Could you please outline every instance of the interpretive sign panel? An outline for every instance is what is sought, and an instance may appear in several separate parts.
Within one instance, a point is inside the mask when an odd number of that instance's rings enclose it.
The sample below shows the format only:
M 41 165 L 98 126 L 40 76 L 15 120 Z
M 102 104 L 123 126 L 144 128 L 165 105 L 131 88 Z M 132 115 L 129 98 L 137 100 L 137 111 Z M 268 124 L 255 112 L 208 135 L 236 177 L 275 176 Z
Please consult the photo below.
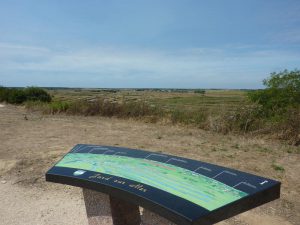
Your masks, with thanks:
M 149 209 L 178 224 L 209 224 L 217 222 L 275 199 L 280 196 L 280 182 L 231 169 L 207 163 L 170 155 L 158 153 L 118 147 L 78 144 L 53 167 L 46 173 L 46 180 L 54 182 L 72 185 L 95 190 L 117 197 Z

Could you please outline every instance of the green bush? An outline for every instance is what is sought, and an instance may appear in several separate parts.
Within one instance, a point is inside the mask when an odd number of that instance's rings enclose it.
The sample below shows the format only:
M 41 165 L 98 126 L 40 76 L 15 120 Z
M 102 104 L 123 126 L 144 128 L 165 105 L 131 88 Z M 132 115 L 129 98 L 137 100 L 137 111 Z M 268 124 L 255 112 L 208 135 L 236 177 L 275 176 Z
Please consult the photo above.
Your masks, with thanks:
M 291 107 L 295 107 L 300 104 L 300 70 L 287 71 L 289 70 L 285 70 L 279 73 L 273 72 L 269 78 L 264 80 L 263 83 L 266 87 L 266 89 L 252 92 L 249 92 L 248 96 L 251 101 L 256 102 L 261 105 L 262 105 L 263 109 L 267 116 L 272 116 L 286 112 L 287 108 Z
M 8 95 L 8 89 L 2 86 L 0 86 L 0 102 L 7 102 L 8 101 L 8 97 L 9 93 Z
M 27 99 L 25 100 L 30 101 L 34 101 L 49 102 L 51 101 L 51 97 L 44 89 L 36 87 L 28 87 L 24 89 L 25 94 Z
M 13 104 L 20 104 L 24 102 L 25 100 L 26 102 L 26 95 L 24 91 L 25 90 L 19 89 L 10 89 L 8 93 L 9 93 L 8 95 L 7 102 Z
M 254 119 L 259 119 L 264 126 L 268 131 L 268 133 L 272 133 L 277 135 L 281 139 L 287 140 L 290 143 L 296 145 L 300 145 L 300 75 L 300 70 L 295 70 L 291 71 L 285 70 L 278 73 L 272 73 L 270 77 L 262 82 L 266 87 L 266 89 L 252 92 L 248 94 L 250 100 L 257 103 L 261 106 L 261 110 L 259 114 L 254 115 Z
M 0 102 L 5 102 L 13 104 L 20 104 L 26 101 L 32 101 L 49 102 L 51 101 L 51 97 L 46 91 L 41 88 L 35 87 L 28 87 L 24 89 L 20 88 L 10 88 L 0 87 Z

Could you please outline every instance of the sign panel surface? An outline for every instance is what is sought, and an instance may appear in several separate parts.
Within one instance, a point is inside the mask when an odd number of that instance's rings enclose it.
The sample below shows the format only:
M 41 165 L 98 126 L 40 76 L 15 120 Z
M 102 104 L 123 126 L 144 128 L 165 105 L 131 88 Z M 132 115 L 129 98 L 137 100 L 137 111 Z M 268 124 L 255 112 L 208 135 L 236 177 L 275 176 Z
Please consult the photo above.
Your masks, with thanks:
M 227 215 L 232 216 L 227 212 L 230 210 L 235 214 L 272 200 L 279 197 L 280 183 L 276 181 L 207 163 L 174 156 L 164 154 L 125 148 L 105 146 L 87 145 L 77 145 L 54 166 L 50 169 L 46 175 L 46 179 L 50 181 L 95 189 L 109 194 L 113 194 L 134 201 L 136 204 L 147 207 L 175 222 L 181 219 L 181 224 L 193 224 L 202 220 L 203 224 L 221 220 L 224 216 L 222 218 L 222 210 Z M 258 193 L 263 193 L 265 199 L 261 199 Z M 220 214 L 219 218 L 212 218 L 213 214 L 217 215 Z M 255 202 L 256 195 L 260 198 Z M 244 205 L 239 208 L 239 202 Z

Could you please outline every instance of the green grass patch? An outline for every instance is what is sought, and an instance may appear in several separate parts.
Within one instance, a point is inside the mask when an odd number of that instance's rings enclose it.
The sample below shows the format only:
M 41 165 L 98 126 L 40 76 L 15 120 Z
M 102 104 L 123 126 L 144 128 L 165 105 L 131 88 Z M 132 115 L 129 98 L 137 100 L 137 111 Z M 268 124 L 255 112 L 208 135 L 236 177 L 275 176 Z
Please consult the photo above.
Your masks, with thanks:
M 273 163 L 271 166 L 274 170 L 280 172 L 284 172 L 285 171 L 284 167 L 277 164 Z

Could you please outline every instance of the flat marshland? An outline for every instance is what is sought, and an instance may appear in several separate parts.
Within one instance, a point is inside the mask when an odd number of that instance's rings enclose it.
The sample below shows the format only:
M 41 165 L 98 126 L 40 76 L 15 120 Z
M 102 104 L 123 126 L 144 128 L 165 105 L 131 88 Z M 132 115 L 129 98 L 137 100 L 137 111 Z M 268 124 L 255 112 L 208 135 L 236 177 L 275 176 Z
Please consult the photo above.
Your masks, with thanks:
M 146 90 L 63 89 L 56 89 L 48 91 L 53 97 L 53 102 L 72 102 L 80 100 L 87 100 L 91 102 L 101 98 L 113 103 L 124 102 L 144 102 L 150 106 L 168 113 L 165 117 L 154 120 L 137 119 L 133 117 L 90 115 L 81 115 L 64 112 L 60 113 L 44 113 L 38 110 L 29 110 L 25 106 L 3 105 L 0 109 L 0 207 L 1 224 L 28 224 L 32 225 L 65 224 L 87 224 L 83 199 L 79 188 L 70 187 L 56 184 L 46 183 L 44 177 L 45 172 L 58 160 L 77 143 L 83 143 L 129 147 L 167 153 L 213 163 L 272 178 L 282 182 L 281 198 L 277 200 L 227 220 L 220 223 L 224 225 L 243 224 L 282 225 L 299 224 L 300 218 L 300 165 L 299 146 L 295 146 L 268 136 L 255 135 L 250 133 L 243 133 L 239 134 L 232 132 L 226 134 L 208 129 L 198 129 L 209 126 L 208 122 L 219 117 L 221 112 L 230 112 L 237 107 L 243 107 L 248 104 L 245 91 L 227 90 L 207 90 L 204 94 L 191 91 Z M 185 117 L 177 123 L 172 120 L 172 113 L 177 111 L 184 112 L 194 112 L 205 111 L 205 121 L 195 126 L 191 123 L 184 123 Z
M 86 100 L 91 100 L 99 98 L 105 98 L 111 101 L 144 101 L 150 104 L 162 107 L 168 109 L 177 109 L 192 110 L 201 108 L 205 108 L 213 110 L 224 107 L 228 108 L 234 106 L 242 104 L 245 102 L 246 91 L 238 90 L 207 90 L 203 93 L 197 93 L 197 90 L 190 90 L 182 89 L 184 90 L 160 89 L 85 89 L 55 89 L 48 92 L 54 97 L 54 101 L 63 101 Z

